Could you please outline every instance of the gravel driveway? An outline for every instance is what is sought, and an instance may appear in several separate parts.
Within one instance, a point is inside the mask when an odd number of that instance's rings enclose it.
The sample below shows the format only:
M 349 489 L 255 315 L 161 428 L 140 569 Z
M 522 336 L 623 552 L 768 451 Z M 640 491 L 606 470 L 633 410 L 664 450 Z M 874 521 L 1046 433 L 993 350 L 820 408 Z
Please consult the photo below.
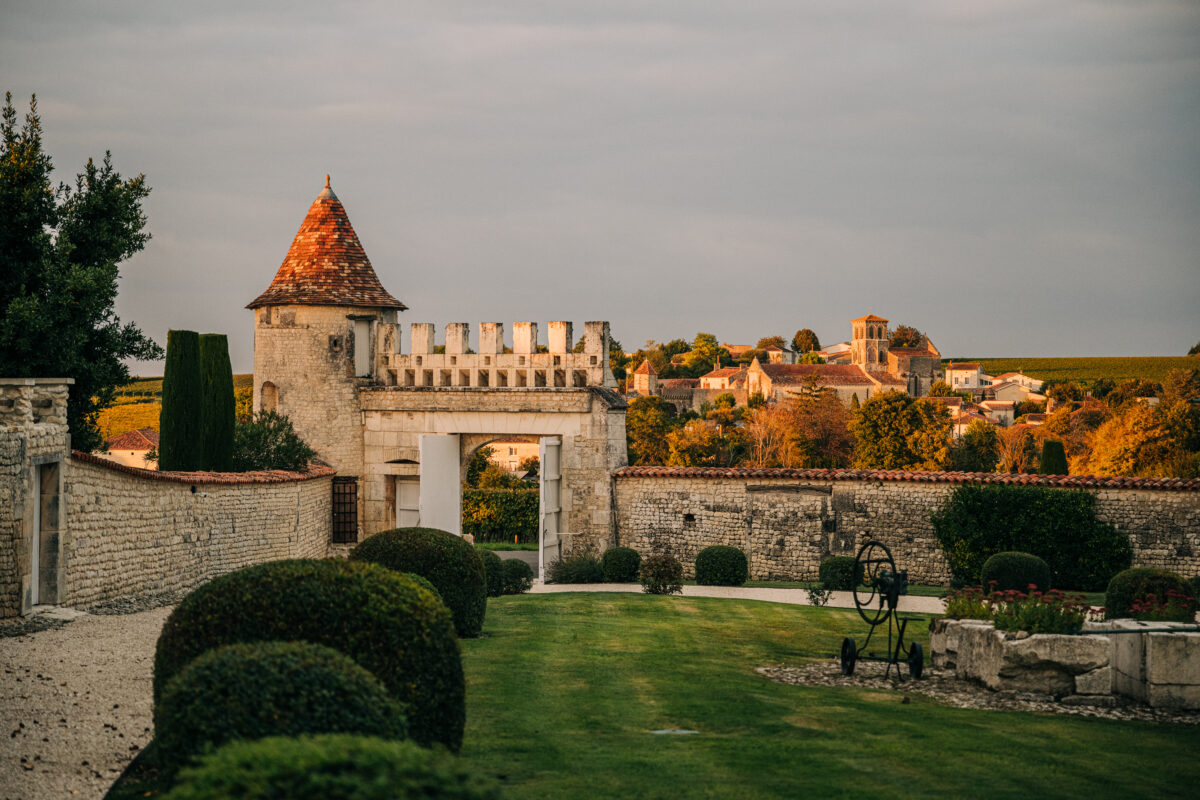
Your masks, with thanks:
M 101 798 L 128 763 L 152 737 L 151 680 L 155 643 L 171 607 L 115 616 L 83 615 L 60 627 L 0 639 L 0 796 L 8 800 L 57 800 L 64 798 Z

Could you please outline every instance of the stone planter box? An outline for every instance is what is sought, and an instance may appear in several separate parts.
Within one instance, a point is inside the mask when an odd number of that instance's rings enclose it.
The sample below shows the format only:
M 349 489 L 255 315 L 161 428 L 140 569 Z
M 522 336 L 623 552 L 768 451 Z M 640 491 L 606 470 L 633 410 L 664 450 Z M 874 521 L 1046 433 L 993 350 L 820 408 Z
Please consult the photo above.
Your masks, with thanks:
M 1078 636 L 997 632 L 990 621 L 939 619 L 931 623 L 931 660 L 934 666 L 954 670 L 957 677 L 972 680 L 994 690 L 1047 694 L 1066 702 L 1103 704 L 1105 696 L 1123 695 L 1155 707 L 1200 710 L 1200 633 L 1158 633 Z M 1115 620 L 1102 623 L 1088 623 L 1085 629 L 1097 631 L 1146 627 L 1174 627 L 1178 623 L 1143 623 L 1131 620 Z
M 1110 695 L 1112 691 L 1111 646 L 1108 637 L 1013 633 L 995 630 L 990 621 L 938 619 L 931 624 L 931 659 L 934 666 L 954 669 L 957 677 L 972 680 L 994 690 L 1038 693 L 1060 698 L 1076 695 L 1089 696 Z

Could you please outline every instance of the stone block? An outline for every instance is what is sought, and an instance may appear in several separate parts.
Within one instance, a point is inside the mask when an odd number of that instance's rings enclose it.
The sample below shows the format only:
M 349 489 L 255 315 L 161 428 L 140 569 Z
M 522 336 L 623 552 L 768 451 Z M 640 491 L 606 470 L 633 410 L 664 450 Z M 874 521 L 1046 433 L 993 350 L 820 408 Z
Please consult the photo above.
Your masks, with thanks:
M 572 323 L 567 321 L 550 321 L 548 332 L 548 349 L 551 354 L 569 354 L 573 345 L 572 339 L 573 329 Z
M 460 323 L 447 323 L 446 328 L 446 346 L 445 350 L 447 355 L 456 354 L 465 354 L 469 347 L 469 331 L 470 327 L 469 323 Z
M 1109 665 L 1094 670 L 1076 675 L 1074 681 L 1074 688 L 1077 695 L 1108 695 L 1112 693 L 1113 679 L 1113 670 Z
M 537 322 L 514 322 L 514 336 L 513 350 L 514 354 L 523 355 L 530 355 L 536 353 L 537 343 Z

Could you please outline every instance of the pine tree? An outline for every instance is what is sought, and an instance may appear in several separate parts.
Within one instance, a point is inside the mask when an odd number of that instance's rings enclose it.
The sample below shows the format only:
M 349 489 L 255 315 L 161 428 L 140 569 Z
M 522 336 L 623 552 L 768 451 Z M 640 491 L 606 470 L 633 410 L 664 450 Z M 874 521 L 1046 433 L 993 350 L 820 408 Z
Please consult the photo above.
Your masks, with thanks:
M 199 353 L 201 380 L 201 410 L 200 461 L 202 469 L 214 471 L 231 471 L 236 407 L 227 337 L 223 334 L 204 334 L 199 336 Z
M 160 419 L 159 470 L 188 471 L 202 469 L 201 452 L 202 423 L 199 336 L 195 331 L 169 330 L 168 335 L 162 394 L 162 405 Z
M 90 160 L 73 183 L 53 187 L 51 157 L 42 150 L 42 133 L 35 97 L 21 126 L 8 93 L 0 117 L 0 375 L 19 377 L 73 377 L 66 415 L 73 447 L 89 452 L 104 444 L 96 422 L 98 411 L 112 403 L 116 388 L 130 382 L 130 372 L 123 359 L 154 360 L 162 358 L 162 350 L 132 323 L 122 323 L 114 311 L 120 263 L 142 249 L 149 238 L 141 203 L 150 191 L 143 176 L 125 180 L 115 171 L 107 154 L 99 165 Z
M 1041 456 L 1039 473 L 1053 475 L 1065 475 L 1069 473 L 1063 442 L 1056 440 L 1049 439 L 1044 441 Z

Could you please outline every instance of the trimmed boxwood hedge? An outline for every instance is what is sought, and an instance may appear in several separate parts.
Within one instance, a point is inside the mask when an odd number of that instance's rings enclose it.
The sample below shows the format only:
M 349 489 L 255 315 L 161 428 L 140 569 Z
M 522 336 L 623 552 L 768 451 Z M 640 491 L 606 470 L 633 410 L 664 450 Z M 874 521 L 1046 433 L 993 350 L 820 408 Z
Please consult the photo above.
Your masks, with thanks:
M 166 800 L 279 800 L 284 797 L 290 800 L 501 800 L 498 786 L 476 776 L 468 765 L 445 752 L 426 750 L 411 743 L 342 734 L 331 734 L 293 738 L 274 737 L 253 741 L 233 742 L 202 758 L 198 766 L 184 769 Z
M 489 550 L 478 549 L 485 568 L 486 591 L 488 597 L 497 597 L 504 594 L 503 560 L 495 553 Z
M 980 584 L 985 592 L 1016 590 L 1022 592 L 1028 592 L 1031 584 L 1039 591 L 1046 592 L 1051 588 L 1052 575 L 1049 565 L 1042 559 L 1028 553 L 1017 551 L 1005 551 L 989 557 L 982 567 Z M 991 585 L 995 580 L 995 587 Z
M 427 578 L 437 589 L 453 617 L 456 630 L 461 637 L 477 637 L 482 630 L 486 610 L 487 594 L 486 573 L 480 551 L 459 536 L 434 528 L 410 527 L 390 530 L 373 535 L 356 546 L 349 555 L 350 560 L 371 562 L 397 571 L 413 573 Z
M 701 585 L 742 586 L 748 578 L 748 561 L 746 555 L 736 547 L 720 545 L 714 545 L 703 549 L 698 553 L 695 562 L 695 574 L 696 582 Z
M 651 594 L 682 594 L 683 566 L 672 554 L 664 552 L 653 553 L 642 560 L 639 572 L 639 580 L 643 587 L 643 592 Z
M 507 559 L 502 561 L 503 566 L 502 570 L 504 585 L 503 594 L 520 594 L 526 592 L 532 587 L 533 579 L 533 571 L 529 564 L 520 559 Z
M 602 556 L 602 564 L 605 580 L 609 582 L 620 583 L 632 583 L 637 582 L 639 569 L 641 564 L 641 555 L 632 548 L 619 546 L 607 549 Z
M 407 727 L 404 709 L 377 678 L 344 654 L 325 646 L 306 642 L 271 641 L 228 645 L 203 653 L 169 681 L 154 711 L 156 748 L 160 765 L 169 775 L 198 755 L 233 740 L 321 733 L 353 733 L 391 739 L 406 739 Z
M 442 744 L 455 752 L 460 748 L 465 721 L 464 682 L 458 643 L 449 612 L 439 600 L 409 576 L 372 564 L 334 560 L 285 560 L 258 565 L 218 577 L 188 594 L 166 620 L 156 648 L 153 686 L 155 703 L 160 702 L 168 681 L 199 655 L 220 645 L 268 640 L 305 641 L 326 645 L 347 655 L 376 676 L 396 699 L 406 703 L 410 737 L 422 745 Z
M 582 552 L 573 554 L 555 561 L 547 569 L 546 581 L 550 583 L 571 584 L 600 583 L 604 581 L 604 570 L 599 560 L 589 553 Z
M 831 590 L 852 591 L 856 589 L 863 580 L 863 568 L 860 563 L 856 572 L 857 559 L 852 556 L 830 556 L 822 561 L 818 569 L 818 576 L 823 588 Z
M 1135 601 L 1144 599 L 1148 594 L 1155 594 L 1159 602 L 1165 604 L 1168 599 L 1168 592 L 1172 590 L 1193 598 L 1193 603 L 1179 615 L 1178 621 L 1192 621 L 1196 612 L 1196 595 L 1192 594 L 1190 585 L 1177 574 L 1166 570 L 1146 567 L 1135 567 L 1123 571 L 1114 576 L 1107 587 L 1105 598 L 1105 615 L 1107 619 L 1133 617 L 1132 605 Z

